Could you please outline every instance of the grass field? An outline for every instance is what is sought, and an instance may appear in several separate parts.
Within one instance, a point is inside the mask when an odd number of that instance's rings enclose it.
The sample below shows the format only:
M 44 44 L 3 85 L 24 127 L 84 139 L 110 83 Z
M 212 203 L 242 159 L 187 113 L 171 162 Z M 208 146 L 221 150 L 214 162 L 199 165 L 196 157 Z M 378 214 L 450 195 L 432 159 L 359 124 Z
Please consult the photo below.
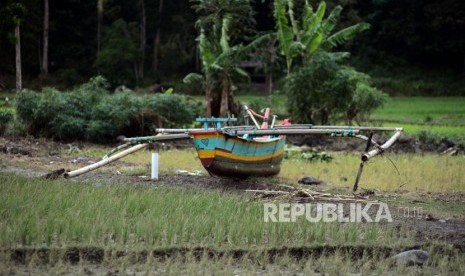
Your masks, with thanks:
M 385 157 L 374 158 L 366 165 L 361 182 L 362 188 L 377 189 L 388 191 L 393 191 L 400 188 L 412 191 L 443 192 L 465 191 L 465 171 L 461 168 L 465 167 L 465 158 L 461 156 L 440 156 L 433 154 L 416 155 L 412 154 L 404 154 L 398 155 L 390 154 Z M 310 175 L 328 181 L 337 186 L 349 186 L 353 185 L 360 161 L 360 155 L 351 153 L 332 153 L 335 158 L 332 162 L 310 162 L 302 160 L 285 160 L 279 177 L 289 181 L 295 181 L 304 176 Z M 168 151 L 160 151 L 160 165 L 162 173 L 174 173 L 178 169 L 193 171 L 199 170 L 206 174 L 194 150 L 172 150 Z M 149 161 L 149 155 L 145 152 L 138 152 L 124 159 L 142 166 L 136 173 L 148 172 L 149 168 L 145 166 Z M 399 174 L 388 158 L 392 160 L 398 169 Z
M 396 98 L 390 98 L 386 105 L 382 108 L 378 110 L 373 114 L 372 119 L 380 123 L 385 126 L 402 126 L 407 134 L 417 136 L 423 131 L 442 136 L 461 139 L 465 138 L 465 98 L 461 97 L 400 97 Z
M 267 223 L 263 221 L 263 201 L 290 202 L 287 198 L 253 199 L 250 194 L 237 190 L 226 190 L 216 187 L 166 182 L 155 183 L 139 180 L 138 175 L 149 175 L 150 152 L 145 150 L 126 157 L 122 160 L 89 174 L 87 180 L 51 180 L 21 176 L 12 173 L 0 172 L 0 268 L 0 274 L 90 274 L 132 274 L 136 273 L 208 275 L 293 274 L 338 274 L 360 273 L 364 274 L 463 275 L 465 268 L 464 255 L 456 252 L 446 241 L 425 239 L 419 240 L 413 223 L 311 223 L 303 219 L 293 223 Z M 465 205 L 456 199 L 465 189 L 465 173 L 462 169 L 465 163 L 463 156 L 453 156 L 388 154 L 399 169 L 400 176 L 386 157 L 374 158 L 365 168 L 360 187 L 379 190 L 376 198 L 389 204 L 395 216 L 395 206 L 422 206 L 427 213 L 439 218 L 464 219 Z M 334 161 L 327 163 L 285 159 L 279 178 L 255 179 L 272 186 L 298 186 L 297 179 L 308 174 L 329 182 L 319 188 L 329 192 L 342 193 L 352 186 L 359 163 L 359 156 L 355 154 L 334 153 Z M 56 158 L 36 152 L 33 156 L 13 157 L 0 154 L 0 168 L 19 167 L 26 170 L 66 168 L 84 165 L 70 163 L 76 156 L 101 157 L 109 148 L 101 146 L 87 146 L 81 151 L 70 151 L 65 145 Z M 200 170 L 205 175 L 194 150 L 159 150 L 161 175 L 174 175 L 177 169 L 192 171 Z M 430 252 L 430 258 L 423 267 L 393 266 L 389 256 L 410 247 L 421 248 Z M 208 176 L 196 178 L 203 182 Z M 435 196 L 447 198 L 438 201 Z
M 407 123 L 440 125 L 461 126 L 465 126 L 465 97 L 391 97 L 383 108 L 376 111 L 373 115 L 373 119 L 395 122 Z
M 34 179 L 0 173 L 0 214 L 2 218 L 0 222 L 0 273 L 85 273 L 91 271 L 105 273 L 115 270 L 122 274 L 151 271 L 158 273 L 177 275 L 219 274 L 236 275 L 261 273 L 267 275 L 287 273 L 324 274 L 347 273 L 455 274 L 459 275 L 465 271 L 463 255 L 444 250 L 444 245 L 439 242 L 424 248 L 431 253 L 431 260 L 423 267 L 392 266 L 392 262 L 386 257 L 396 250 L 415 245 L 414 233 L 404 227 L 399 227 L 392 224 L 322 223 L 309 223 L 303 220 L 292 223 L 263 223 L 263 207 L 261 201 L 250 201 L 242 195 L 205 190 L 153 186 L 149 185 L 135 186 L 123 184 L 72 182 L 57 180 Z M 18 256 L 9 254 L 4 248 L 16 248 L 14 252 L 24 252 L 24 266 L 18 265 L 12 268 L 9 259 Z M 82 259 L 89 259 L 71 266 L 65 262 L 73 250 L 78 250 Z M 91 256 L 99 256 L 100 252 L 107 252 L 99 265 L 95 265 Z M 40 248 L 42 253 L 27 255 L 27 248 Z M 157 253 L 147 255 L 147 250 Z M 146 257 L 134 257 L 133 253 Z M 160 259 L 157 255 L 168 257 Z
M 214 248 L 268 247 L 314 245 L 340 245 L 345 244 L 362 245 L 377 245 L 388 244 L 392 246 L 406 245 L 413 242 L 407 231 L 404 237 L 399 238 L 393 225 L 318 223 L 309 223 L 302 219 L 294 223 L 264 223 L 263 218 L 263 205 L 259 202 L 247 202 L 246 198 L 237 195 L 212 191 L 206 191 L 148 186 L 133 187 L 126 185 L 117 186 L 105 184 L 70 183 L 65 181 L 40 180 L 1 174 L 0 179 L 1 186 L 0 205 L 2 212 L 0 246 L 13 246 L 19 244 L 26 246 L 58 246 L 87 245 L 120 247 L 147 248 L 178 246 L 202 246 Z

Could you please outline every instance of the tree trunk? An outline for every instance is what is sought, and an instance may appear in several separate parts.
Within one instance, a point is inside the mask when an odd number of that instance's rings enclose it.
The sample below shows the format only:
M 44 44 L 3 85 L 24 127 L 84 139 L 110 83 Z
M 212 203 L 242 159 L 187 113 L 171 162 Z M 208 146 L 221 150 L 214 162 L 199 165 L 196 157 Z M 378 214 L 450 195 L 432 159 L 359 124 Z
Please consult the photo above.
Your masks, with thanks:
M 101 38 L 102 34 L 103 16 L 103 9 L 104 1 L 106 0 L 98 0 L 97 3 L 97 13 L 98 11 L 97 18 L 97 56 L 99 55 L 101 48 Z
M 49 0 L 44 0 L 44 18 L 43 39 L 43 49 L 42 62 L 42 66 L 41 70 L 43 75 L 47 76 L 48 74 L 48 52 L 49 32 Z
M 16 21 L 15 30 L 15 44 L 16 60 L 15 58 L 16 64 L 16 91 L 17 93 L 21 92 L 22 88 L 22 82 L 21 61 L 21 54 L 20 33 L 20 24 L 19 19 L 17 23 Z
M 222 81 L 221 104 L 220 102 L 220 117 L 227 117 L 229 110 L 229 80 L 227 74 L 223 74 Z
M 140 33 L 140 43 L 141 59 L 139 63 L 139 77 L 142 78 L 144 77 L 144 63 L 145 59 L 146 39 L 146 22 L 145 5 L 144 0 L 140 0 L 139 3 L 141 16 Z
M 135 76 L 136 82 L 136 86 L 140 85 L 139 84 L 139 71 L 138 64 L 135 60 L 133 63 L 133 68 Z
M 270 100 L 270 105 L 271 103 L 272 94 L 273 88 L 273 79 L 272 74 L 271 72 L 267 72 L 265 75 L 265 88 L 267 92 L 269 100 Z
M 153 71 L 157 71 L 158 70 L 159 62 L 158 55 L 160 43 L 161 28 L 160 27 L 162 20 L 161 20 L 163 9 L 164 0 L 160 0 L 159 4 L 158 15 L 158 22 L 159 22 L 158 26 L 154 40 L 153 57 L 152 63 L 152 67 Z
M 205 93 L 206 99 L 206 110 L 205 117 L 210 118 L 212 115 L 212 108 L 211 104 L 212 100 L 212 93 L 211 88 L 210 81 L 207 77 L 206 81 L 206 85 L 205 89 L 206 95 Z

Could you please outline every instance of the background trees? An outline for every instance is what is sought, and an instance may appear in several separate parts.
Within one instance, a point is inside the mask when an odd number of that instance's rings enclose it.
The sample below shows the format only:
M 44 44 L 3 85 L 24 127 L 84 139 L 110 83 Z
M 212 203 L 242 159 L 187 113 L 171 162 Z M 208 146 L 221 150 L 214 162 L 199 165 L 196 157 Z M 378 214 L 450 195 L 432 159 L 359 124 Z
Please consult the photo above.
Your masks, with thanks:
M 87 1 L 77 4 L 75 0 L 50 1 L 49 18 L 48 69 L 50 77 L 44 80 L 38 77 L 45 70 L 47 45 L 44 37 L 45 9 L 45 0 L 3 0 L 0 10 L 4 11 L 11 3 L 20 3 L 27 11 L 27 16 L 22 20 L 21 33 L 22 75 L 27 87 L 39 88 L 46 85 L 56 85 L 66 88 L 82 83 L 101 70 L 96 64 L 99 43 L 107 31 L 112 32 L 113 23 L 120 20 L 138 27 L 137 48 L 145 48 L 145 56 L 141 55 L 138 61 L 140 80 L 140 86 L 163 82 L 178 82 L 187 72 L 200 71 L 199 56 L 196 52 L 196 36 L 195 23 L 198 18 L 191 6 L 205 1 L 171 1 L 155 0 L 135 1 L 109 0 Z M 418 81 L 424 76 L 425 82 L 434 79 L 429 76 L 443 75 L 449 78 L 442 82 L 443 89 L 439 91 L 439 85 L 423 89 L 418 93 L 442 94 L 449 95 L 462 93 L 459 84 L 449 88 L 448 84 L 460 80 L 465 67 L 465 2 L 458 0 L 382 0 L 327 0 L 327 11 L 334 11 L 338 4 L 344 8 L 338 24 L 326 38 L 345 28 L 365 21 L 372 26 L 357 39 L 343 45 L 336 46 L 335 50 L 350 51 L 357 67 L 371 72 L 377 77 L 388 75 L 400 78 L 411 71 L 418 72 Z M 250 30 L 271 31 L 276 27 L 273 17 L 275 1 L 252 1 L 250 5 L 254 13 L 241 12 L 245 15 L 244 20 L 230 28 L 231 45 L 239 44 L 254 32 Z M 6 22 L 7 18 L 2 16 L 0 28 L 0 80 L 4 89 L 15 89 L 16 83 L 14 26 Z M 318 1 L 295 0 L 294 7 L 294 24 L 288 19 L 288 30 L 296 34 L 295 30 L 304 31 L 298 19 L 305 18 L 306 2 L 313 4 L 314 13 L 318 15 Z M 130 70 L 122 69 L 127 74 L 124 79 L 131 80 L 126 85 L 135 85 L 132 62 Z M 146 38 L 142 39 L 143 14 L 140 7 L 145 7 L 146 27 Z M 240 36 L 236 32 L 240 26 L 248 26 L 249 31 Z M 301 33 L 291 41 L 309 45 L 315 44 L 302 42 Z M 291 2 L 280 0 L 275 3 L 281 8 Z M 381 83 L 375 78 L 378 83 L 384 86 L 393 85 L 394 81 Z M 199 17 L 207 19 L 207 9 Z M 256 21 L 256 27 L 249 26 L 250 21 Z M 153 70 L 144 70 L 143 79 L 140 68 Z M 299 49 L 295 43 L 293 50 Z M 213 5 L 204 6 L 214 9 Z M 213 22 L 206 20 L 207 25 Z M 219 13 L 225 12 L 217 8 Z M 122 83 L 112 83 L 116 86 Z
M 234 1 L 212 0 L 201 0 L 196 2 L 195 9 L 199 16 L 197 23 L 200 29 L 200 34 L 198 38 L 198 44 L 202 68 L 203 76 L 196 74 L 190 74 L 186 76 L 185 81 L 189 83 L 196 81 L 201 81 L 205 90 L 206 102 L 206 117 L 217 116 L 226 117 L 228 113 L 237 114 L 238 110 L 232 99 L 233 79 L 237 75 L 248 78 L 248 74 L 240 67 L 240 63 L 245 57 L 246 49 L 251 47 L 244 47 L 239 43 L 243 37 L 240 36 L 248 31 L 252 24 L 251 20 L 252 10 L 248 0 Z M 230 45 L 232 40 L 239 44 L 234 45 Z

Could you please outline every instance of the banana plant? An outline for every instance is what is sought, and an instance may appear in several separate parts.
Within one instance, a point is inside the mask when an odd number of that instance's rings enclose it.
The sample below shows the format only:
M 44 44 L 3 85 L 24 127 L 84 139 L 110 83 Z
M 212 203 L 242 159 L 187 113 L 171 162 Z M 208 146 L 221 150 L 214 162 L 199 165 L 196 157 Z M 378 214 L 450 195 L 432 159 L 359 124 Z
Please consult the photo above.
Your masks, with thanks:
M 354 38 L 356 35 L 370 27 L 367 23 L 359 23 L 341 30 L 335 33 L 333 31 L 336 25 L 342 10 L 342 6 L 336 6 L 325 19 L 326 9 L 326 3 L 322 0 L 315 12 L 307 0 L 305 1 L 300 22 L 295 18 L 294 9 L 294 0 L 274 0 L 274 14 L 276 22 L 276 33 L 279 43 L 280 54 L 285 57 L 287 66 L 287 74 L 291 73 L 294 59 L 298 57 L 302 57 L 304 63 L 319 49 L 330 50 Z
M 213 35 L 209 38 L 205 29 L 201 27 L 198 43 L 203 74 L 191 73 L 184 78 L 184 83 L 201 82 L 205 90 L 206 102 L 206 112 L 205 116 L 210 117 L 216 113 L 212 109 L 213 92 L 215 85 L 219 85 L 221 90 L 219 117 L 225 117 L 228 113 L 230 104 L 229 100 L 231 96 L 231 89 L 233 85 L 233 78 L 238 77 L 249 78 L 249 74 L 240 67 L 240 62 L 246 58 L 248 53 L 259 46 L 265 41 L 271 38 L 270 34 L 259 37 L 247 45 L 240 44 L 232 46 L 230 44 L 229 28 L 231 23 L 231 16 L 225 15 L 221 22 L 221 27 L 213 25 L 213 29 L 220 29 L 220 38 L 215 40 Z

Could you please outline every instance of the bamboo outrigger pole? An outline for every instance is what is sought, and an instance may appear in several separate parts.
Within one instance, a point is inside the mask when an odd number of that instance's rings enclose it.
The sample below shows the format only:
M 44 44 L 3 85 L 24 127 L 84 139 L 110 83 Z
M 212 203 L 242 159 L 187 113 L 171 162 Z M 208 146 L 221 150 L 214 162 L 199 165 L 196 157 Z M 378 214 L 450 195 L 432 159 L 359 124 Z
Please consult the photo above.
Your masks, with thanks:
M 69 178 L 77 176 L 83 174 L 101 167 L 105 165 L 115 161 L 127 155 L 131 154 L 148 146 L 148 143 L 156 141 L 170 140 L 183 139 L 188 139 L 191 137 L 186 134 L 175 134 L 171 135 L 162 135 L 146 137 L 129 138 L 125 138 L 124 141 L 128 143 L 123 145 L 116 148 L 117 150 L 126 148 L 131 145 L 135 145 L 127 149 L 114 154 L 116 151 L 112 151 L 108 154 L 100 161 L 80 169 L 65 173 L 64 176 L 65 178 Z
M 102 160 L 98 162 L 82 168 L 80 169 L 65 173 L 64 176 L 65 178 L 69 178 L 77 176 L 88 172 L 94 170 L 107 164 L 117 160 L 125 156 L 147 147 L 148 144 L 139 144 L 120 152 L 114 155 Z

